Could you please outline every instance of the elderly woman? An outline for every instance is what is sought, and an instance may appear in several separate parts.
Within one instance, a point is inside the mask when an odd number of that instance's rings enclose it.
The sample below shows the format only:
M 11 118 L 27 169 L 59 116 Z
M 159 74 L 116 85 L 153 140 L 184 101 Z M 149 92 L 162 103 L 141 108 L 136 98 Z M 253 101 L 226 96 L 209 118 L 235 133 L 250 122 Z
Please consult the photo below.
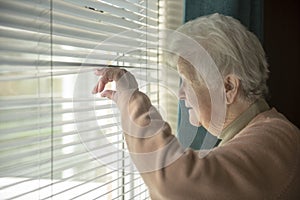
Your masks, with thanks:
M 123 69 L 107 68 L 97 70 L 96 74 L 101 77 L 93 92 L 114 100 L 120 109 L 124 132 L 129 151 L 149 190 L 151 197 L 158 200 L 169 199 L 209 199 L 252 199 L 300 199 L 300 130 L 273 108 L 270 108 L 264 99 L 267 92 L 266 82 L 268 75 L 267 63 L 264 52 L 257 38 L 243 27 L 238 21 L 230 17 L 216 14 L 202 17 L 185 24 L 177 30 L 190 37 L 204 48 L 211 57 L 219 70 L 223 90 L 217 90 L 225 105 L 224 124 L 220 130 L 211 126 L 213 105 L 210 88 L 206 77 L 201 74 L 193 61 L 181 55 L 177 62 L 177 68 L 182 80 L 179 97 L 184 99 L 189 110 L 190 122 L 196 126 L 203 126 L 223 141 L 218 146 L 203 156 L 197 151 L 182 149 L 167 123 L 163 121 L 159 114 L 153 107 L 148 97 L 138 90 L 137 84 L 132 74 Z M 106 84 L 111 81 L 117 81 L 117 91 L 104 90 Z

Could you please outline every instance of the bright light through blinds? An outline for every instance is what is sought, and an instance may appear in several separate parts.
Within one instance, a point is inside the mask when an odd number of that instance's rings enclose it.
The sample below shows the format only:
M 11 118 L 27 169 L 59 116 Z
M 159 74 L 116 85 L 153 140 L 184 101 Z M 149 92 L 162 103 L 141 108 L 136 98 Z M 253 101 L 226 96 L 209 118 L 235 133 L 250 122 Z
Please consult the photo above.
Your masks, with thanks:
M 100 162 L 91 155 L 90 150 L 105 151 L 106 146 L 101 141 L 103 135 L 109 140 L 112 145 L 119 149 L 125 148 L 117 113 L 109 100 L 85 95 L 90 93 L 92 89 L 91 85 L 95 84 L 96 78 L 92 78 L 94 69 L 101 65 L 128 66 L 128 70 L 134 70 L 140 84 L 145 86 L 141 89 L 150 96 L 154 104 L 158 104 L 159 87 L 147 84 L 151 78 L 156 81 L 159 66 L 158 57 L 158 1 L 152 0 L 15 0 L 0 0 L 0 16 L 1 66 L 0 82 L 1 86 L 0 117 L 0 199 L 148 199 L 148 192 L 142 180 L 138 174 L 129 173 L 123 170 L 125 166 L 119 166 L 118 170 L 114 170 Z M 128 159 L 121 156 L 113 162 L 126 164 L 122 160 Z M 81 135 L 85 135 L 89 136 L 83 145 Z M 102 156 L 111 156 L 115 152 L 106 152 Z M 118 38 L 113 36 L 122 33 Z M 107 40 L 111 43 L 102 43 Z M 74 116 L 80 116 L 79 120 Z

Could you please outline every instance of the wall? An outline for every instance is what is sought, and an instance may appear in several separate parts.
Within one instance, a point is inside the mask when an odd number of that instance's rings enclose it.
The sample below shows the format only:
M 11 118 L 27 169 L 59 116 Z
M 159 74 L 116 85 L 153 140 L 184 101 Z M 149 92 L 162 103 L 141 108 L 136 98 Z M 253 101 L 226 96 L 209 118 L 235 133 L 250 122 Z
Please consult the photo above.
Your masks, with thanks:
M 300 65 L 299 42 L 300 32 L 300 12 L 298 12 L 300 7 L 299 1 L 295 0 L 278 1 L 270 0 L 265 0 L 264 21 L 264 48 L 265 48 L 270 66 L 270 78 L 268 83 L 270 90 L 270 98 L 269 103 L 282 113 L 299 128 L 300 126 L 299 108 L 300 100 L 300 75 L 299 71 Z

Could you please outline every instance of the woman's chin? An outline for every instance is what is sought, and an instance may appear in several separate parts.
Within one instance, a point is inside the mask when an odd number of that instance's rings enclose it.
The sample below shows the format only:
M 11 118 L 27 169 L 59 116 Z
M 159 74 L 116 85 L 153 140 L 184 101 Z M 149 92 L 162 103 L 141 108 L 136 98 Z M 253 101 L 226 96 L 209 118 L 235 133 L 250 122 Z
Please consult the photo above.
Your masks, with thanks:
M 189 120 L 190 124 L 196 127 L 199 127 L 203 125 L 197 120 L 190 116 Z
M 190 124 L 194 126 L 199 127 L 201 126 L 201 124 L 197 118 L 195 113 L 191 108 L 189 111 L 189 120 Z

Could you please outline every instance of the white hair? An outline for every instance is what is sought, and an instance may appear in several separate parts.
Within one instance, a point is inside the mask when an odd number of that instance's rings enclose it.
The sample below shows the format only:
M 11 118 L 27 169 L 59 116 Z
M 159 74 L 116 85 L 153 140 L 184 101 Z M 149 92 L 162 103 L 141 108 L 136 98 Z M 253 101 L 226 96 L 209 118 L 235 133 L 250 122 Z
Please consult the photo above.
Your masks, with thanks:
M 231 17 L 218 14 L 214 14 L 212 15 L 204 16 L 188 22 L 187 22 L 176 30 L 186 35 L 199 43 L 208 53 L 214 61 L 223 78 L 230 74 L 234 74 L 239 77 L 241 88 L 241 97 L 247 100 L 252 101 L 258 98 L 264 98 L 268 93 L 266 82 L 268 78 L 268 62 L 267 64 L 265 53 L 257 37 L 249 31 L 237 20 Z

